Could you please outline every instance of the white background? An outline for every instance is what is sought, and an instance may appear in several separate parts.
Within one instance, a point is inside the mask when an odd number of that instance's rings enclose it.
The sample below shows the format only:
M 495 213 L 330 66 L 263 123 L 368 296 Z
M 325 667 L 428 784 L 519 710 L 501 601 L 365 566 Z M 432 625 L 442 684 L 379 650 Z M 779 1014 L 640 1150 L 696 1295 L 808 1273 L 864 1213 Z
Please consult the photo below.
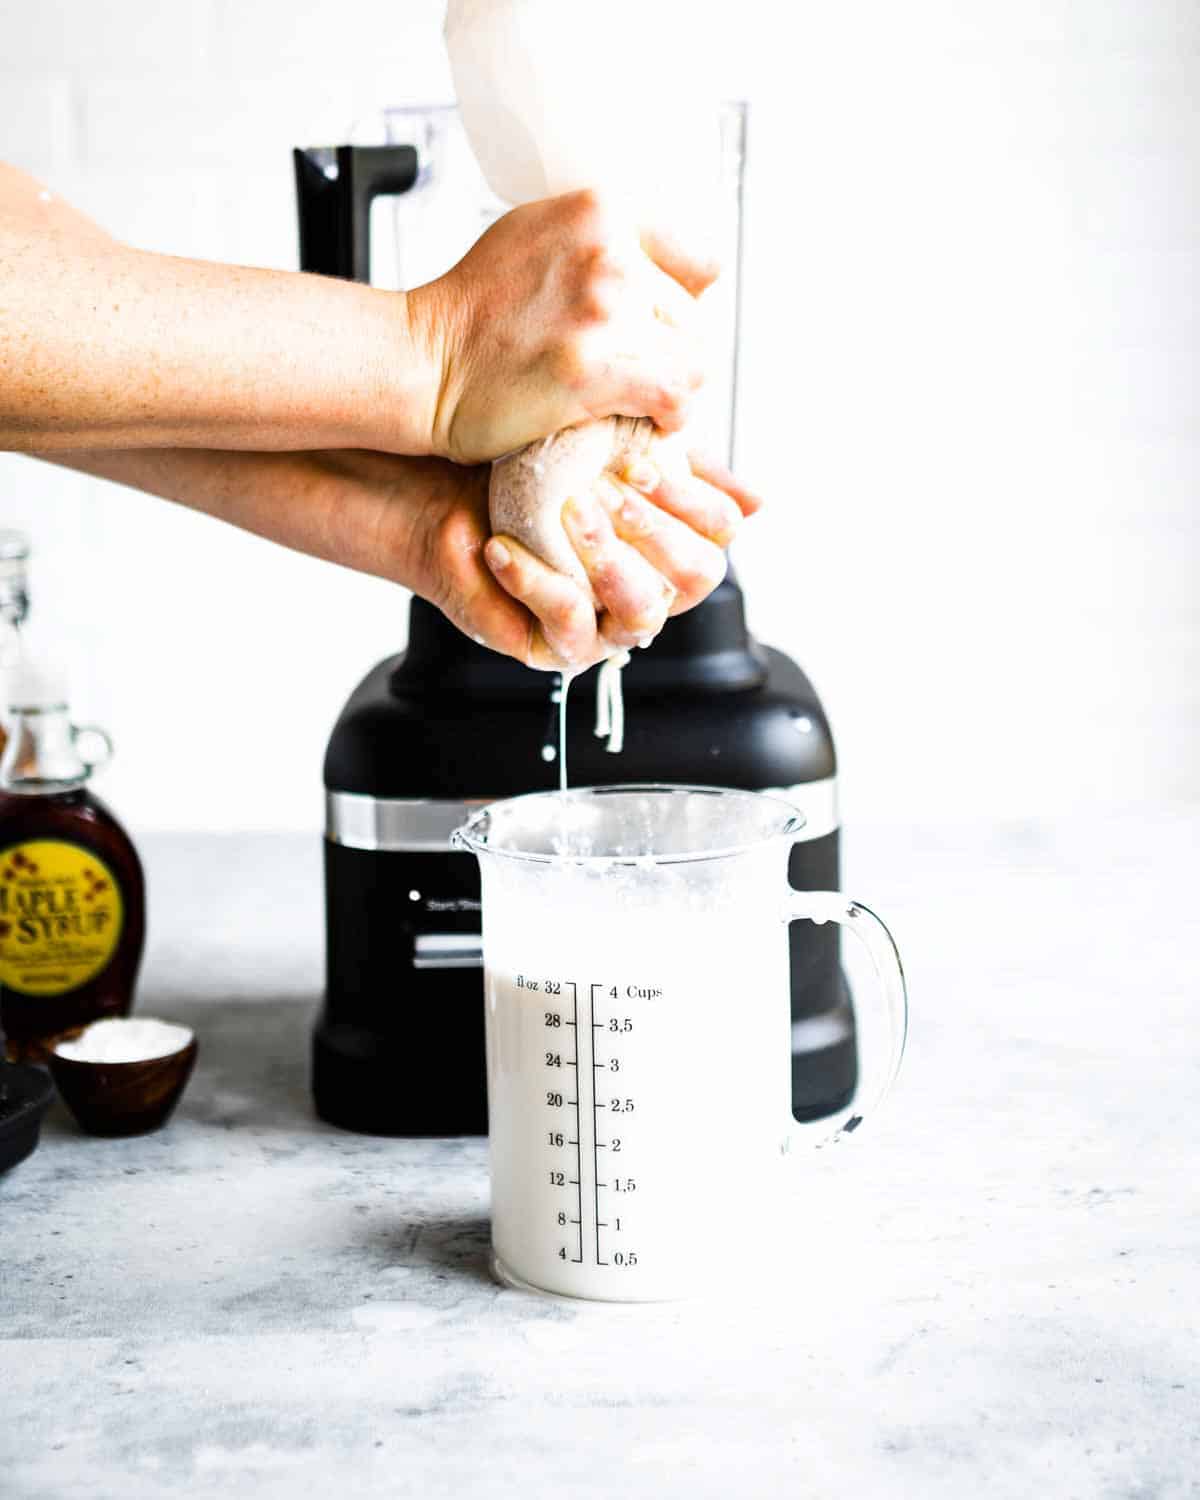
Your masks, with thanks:
M 752 101 L 741 442 L 743 472 L 771 498 L 739 551 L 755 630 L 799 657 L 824 696 L 840 741 L 848 817 L 914 820 L 1014 816 L 1192 799 L 1200 795 L 1200 517 L 1200 9 L 1193 0 L 882 0 L 825 6 L 744 0 L 734 7 L 689 6 L 687 56 L 711 54 L 726 92 Z M 165 504 L 14 457 L 0 457 L 0 523 L 28 526 L 36 540 L 36 613 L 71 653 L 78 707 L 114 731 L 120 756 L 99 787 L 133 827 L 318 827 L 322 746 L 341 701 L 369 664 L 403 644 L 405 599 L 392 587 L 287 553 Z M 343 138 L 349 123 L 384 104 L 449 98 L 437 0 L 103 0 L 0 0 L 0 157 L 27 168 L 131 242 L 163 251 L 281 267 L 296 266 L 290 146 Z

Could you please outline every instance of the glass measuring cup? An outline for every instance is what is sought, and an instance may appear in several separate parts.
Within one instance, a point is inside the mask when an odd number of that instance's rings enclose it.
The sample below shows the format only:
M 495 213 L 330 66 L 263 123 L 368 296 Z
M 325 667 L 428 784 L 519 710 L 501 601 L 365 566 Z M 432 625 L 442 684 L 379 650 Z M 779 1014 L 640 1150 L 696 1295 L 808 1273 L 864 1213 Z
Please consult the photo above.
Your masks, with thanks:
M 539 793 L 492 803 L 471 816 L 452 841 L 477 856 L 481 872 L 492 1196 L 493 1269 L 502 1280 L 523 1288 L 597 1300 L 650 1301 L 689 1297 L 727 1275 L 769 1223 L 791 1149 L 848 1135 L 887 1093 L 902 1059 L 907 1015 L 905 984 L 895 944 L 877 916 L 838 893 L 795 892 L 787 883 L 788 851 L 804 820 L 788 803 L 755 792 L 648 784 Z M 803 918 L 839 922 L 864 941 L 880 984 L 870 1004 L 857 1004 L 863 1065 L 854 1107 L 837 1119 L 798 1125 L 791 1116 L 787 922 Z

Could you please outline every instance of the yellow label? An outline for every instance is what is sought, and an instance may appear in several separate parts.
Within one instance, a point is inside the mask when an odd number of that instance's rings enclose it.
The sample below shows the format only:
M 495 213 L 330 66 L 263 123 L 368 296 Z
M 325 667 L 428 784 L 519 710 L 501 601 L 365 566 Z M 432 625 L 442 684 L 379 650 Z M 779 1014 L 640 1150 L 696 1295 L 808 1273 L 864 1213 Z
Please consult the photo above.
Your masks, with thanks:
M 89 982 L 105 968 L 116 950 L 123 924 L 123 904 L 120 889 L 110 869 L 90 851 L 58 840 L 30 840 L 0 850 L 0 985 L 28 995 L 58 996 Z

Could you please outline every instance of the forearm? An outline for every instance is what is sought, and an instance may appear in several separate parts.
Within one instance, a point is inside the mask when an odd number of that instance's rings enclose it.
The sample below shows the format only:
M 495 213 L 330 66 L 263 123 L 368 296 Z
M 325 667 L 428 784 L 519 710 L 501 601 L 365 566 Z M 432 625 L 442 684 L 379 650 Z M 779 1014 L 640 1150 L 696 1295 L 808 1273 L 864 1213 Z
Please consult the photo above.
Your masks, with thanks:
M 467 634 L 523 661 L 534 661 L 537 621 L 499 586 L 482 560 L 487 535 L 488 468 L 464 468 L 442 460 L 409 458 L 362 451 L 280 454 L 147 449 L 133 452 L 83 452 L 49 455 L 51 461 L 171 499 L 277 542 L 342 565 L 401 583 L 437 606 Z
M 438 391 L 433 352 L 408 322 L 406 297 L 328 278 L 220 265 L 140 252 L 121 245 L 13 169 L 0 169 L 0 447 L 28 451 L 186 447 L 271 451 L 377 446 L 381 411 L 388 413 L 396 453 L 428 453 Z
M 428 588 L 423 563 L 430 549 L 425 538 L 447 505 L 446 465 L 433 461 L 352 452 L 257 453 L 192 449 L 146 449 L 123 451 L 97 450 L 39 455 L 54 463 L 172 500 L 283 545 L 356 570 L 382 576 L 421 592 Z

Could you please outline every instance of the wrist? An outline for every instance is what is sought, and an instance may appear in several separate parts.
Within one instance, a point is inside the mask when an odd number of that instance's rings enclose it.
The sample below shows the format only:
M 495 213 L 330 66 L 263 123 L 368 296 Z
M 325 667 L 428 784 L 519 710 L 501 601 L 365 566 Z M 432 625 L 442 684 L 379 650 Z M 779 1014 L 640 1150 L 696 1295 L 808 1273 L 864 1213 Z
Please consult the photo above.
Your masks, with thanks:
M 369 319 L 376 335 L 369 343 L 375 397 L 361 414 L 361 445 L 413 457 L 435 456 L 437 419 L 442 381 L 441 341 L 435 315 L 421 289 L 413 292 L 370 291 Z
M 334 284 L 354 298 L 348 314 L 344 304 L 330 353 L 336 355 L 339 348 L 351 363 L 348 369 L 327 366 L 320 377 L 327 390 L 326 405 L 335 429 L 319 445 L 328 448 L 353 448 L 420 457 L 429 452 L 430 403 L 429 390 L 432 383 L 428 360 L 413 329 L 408 294 L 344 282 Z
M 412 368 L 420 372 L 423 388 L 418 401 L 422 413 L 423 455 L 440 458 L 454 458 L 449 442 L 449 430 L 453 411 L 448 395 L 454 330 L 454 308 L 447 294 L 444 278 L 425 285 L 406 294 L 409 341 L 412 347 Z

